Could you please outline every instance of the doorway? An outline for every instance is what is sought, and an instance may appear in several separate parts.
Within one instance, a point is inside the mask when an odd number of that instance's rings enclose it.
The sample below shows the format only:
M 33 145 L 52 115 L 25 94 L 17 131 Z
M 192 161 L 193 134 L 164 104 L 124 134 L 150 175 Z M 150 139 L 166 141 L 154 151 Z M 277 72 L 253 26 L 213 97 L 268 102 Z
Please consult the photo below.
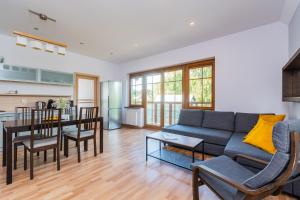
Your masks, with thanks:
M 99 106 L 99 76 L 91 75 L 89 74 L 75 73 L 74 96 L 74 98 L 75 102 L 79 109 L 82 107 L 88 107 Z

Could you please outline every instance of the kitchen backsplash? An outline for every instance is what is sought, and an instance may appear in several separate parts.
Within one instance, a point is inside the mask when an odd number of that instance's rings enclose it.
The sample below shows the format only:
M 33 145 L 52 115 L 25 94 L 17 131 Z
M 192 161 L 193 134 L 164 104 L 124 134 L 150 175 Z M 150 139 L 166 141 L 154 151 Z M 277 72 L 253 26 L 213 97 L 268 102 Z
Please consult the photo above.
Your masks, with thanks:
M 40 101 L 44 101 L 47 103 L 49 99 L 57 100 L 61 97 L 60 96 L 56 96 L 36 95 L 32 95 L 28 94 L 24 95 L 20 94 L 16 95 L 0 94 L 0 110 L 2 110 L 8 112 L 13 112 L 15 111 L 15 107 L 22 106 L 36 107 L 35 106 L 35 102 Z M 68 99 L 71 99 L 71 96 L 61 96 Z

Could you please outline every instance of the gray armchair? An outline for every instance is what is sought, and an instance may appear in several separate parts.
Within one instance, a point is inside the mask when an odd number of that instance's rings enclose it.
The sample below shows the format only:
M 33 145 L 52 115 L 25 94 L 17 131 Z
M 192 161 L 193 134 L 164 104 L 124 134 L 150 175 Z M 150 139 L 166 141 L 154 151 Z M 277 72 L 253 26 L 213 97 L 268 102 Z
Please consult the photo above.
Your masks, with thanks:
M 198 187 L 204 184 L 208 186 L 220 199 L 229 200 L 260 199 L 273 194 L 273 195 L 278 194 L 286 183 L 298 178 L 300 174 L 295 174 L 297 170 L 298 156 L 298 146 L 300 135 L 300 120 L 295 121 L 286 121 L 277 123 L 273 130 L 273 143 L 277 150 L 271 160 L 263 170 L 256 174 L 246 168 L 227 156 L 221 156 L 208 160 L 195 163 L 192 164 L 193 174 L 193 199 L 198 200 L 199 196 Z M 238 155 L 240 156 L 254 161 L 264 163 L 256 158 L 252 158 L 248 156 Z

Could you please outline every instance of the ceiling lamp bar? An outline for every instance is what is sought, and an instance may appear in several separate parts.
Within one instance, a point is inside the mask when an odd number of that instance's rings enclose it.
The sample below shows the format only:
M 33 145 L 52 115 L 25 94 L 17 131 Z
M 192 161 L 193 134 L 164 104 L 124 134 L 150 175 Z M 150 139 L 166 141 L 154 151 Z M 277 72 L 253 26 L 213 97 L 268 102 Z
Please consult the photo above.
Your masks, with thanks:
M 51 44 L 58 46 L 60 46 L 66 48 L 67 48 L 67 45 L 65 44 L 53 41 L 43 38 L 41 38 L 41 37 L 26 33 L 17 31 L 14 31 L 13 34 L 23 37 L 28 38 L 35 40 L 39 40 L 39 41 Z
M 27 46 L 27 38 L 23 37 L 22 37 L 18 35 L 16 39 L 17 39 L 16 44 L 20 46 L 24 46 L 23 47 Z
M 55 46 L 51 44 L 47 43 L 45 45 L 45 51 L 52 53 L 55 51 Z
M 67 45 L 65 44 L 53 41 L 30 34 L 22 32 L 16 31 L 14 31 L 13 34 L 17 35 L 17 41 L 16 43 L 17 45 L 26 46 L 28 42 L 28 40 L 30 41 L 30 45 L 32 48 L 40 50 L 45 48 L 45 51 L 49 52 L 53 52 L 56 50 L 59 55 L 65 55 L 66 53 L 66 51 Z
M 41 42 L 35 40 L 31 40 L 33 41 L 30 41 L 30 46 L 34 49 L 38 50 L 42 50 L 43 48 L 43 46 Z

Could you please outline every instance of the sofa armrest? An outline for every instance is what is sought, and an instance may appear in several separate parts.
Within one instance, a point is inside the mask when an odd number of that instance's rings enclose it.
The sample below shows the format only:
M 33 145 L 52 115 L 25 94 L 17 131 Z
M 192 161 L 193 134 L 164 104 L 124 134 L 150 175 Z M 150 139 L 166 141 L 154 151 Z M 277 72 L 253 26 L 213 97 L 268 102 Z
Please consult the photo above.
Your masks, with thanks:
M 266 165 L 270 162 L 267 161 L 252 157 L 252 156 L 242 154 L 238 154 L 236 155 L 235 155 L 233 159 L 236 160 L 238 158 L 242 158 L 250 160 L 256 162 L 260 164 Z

